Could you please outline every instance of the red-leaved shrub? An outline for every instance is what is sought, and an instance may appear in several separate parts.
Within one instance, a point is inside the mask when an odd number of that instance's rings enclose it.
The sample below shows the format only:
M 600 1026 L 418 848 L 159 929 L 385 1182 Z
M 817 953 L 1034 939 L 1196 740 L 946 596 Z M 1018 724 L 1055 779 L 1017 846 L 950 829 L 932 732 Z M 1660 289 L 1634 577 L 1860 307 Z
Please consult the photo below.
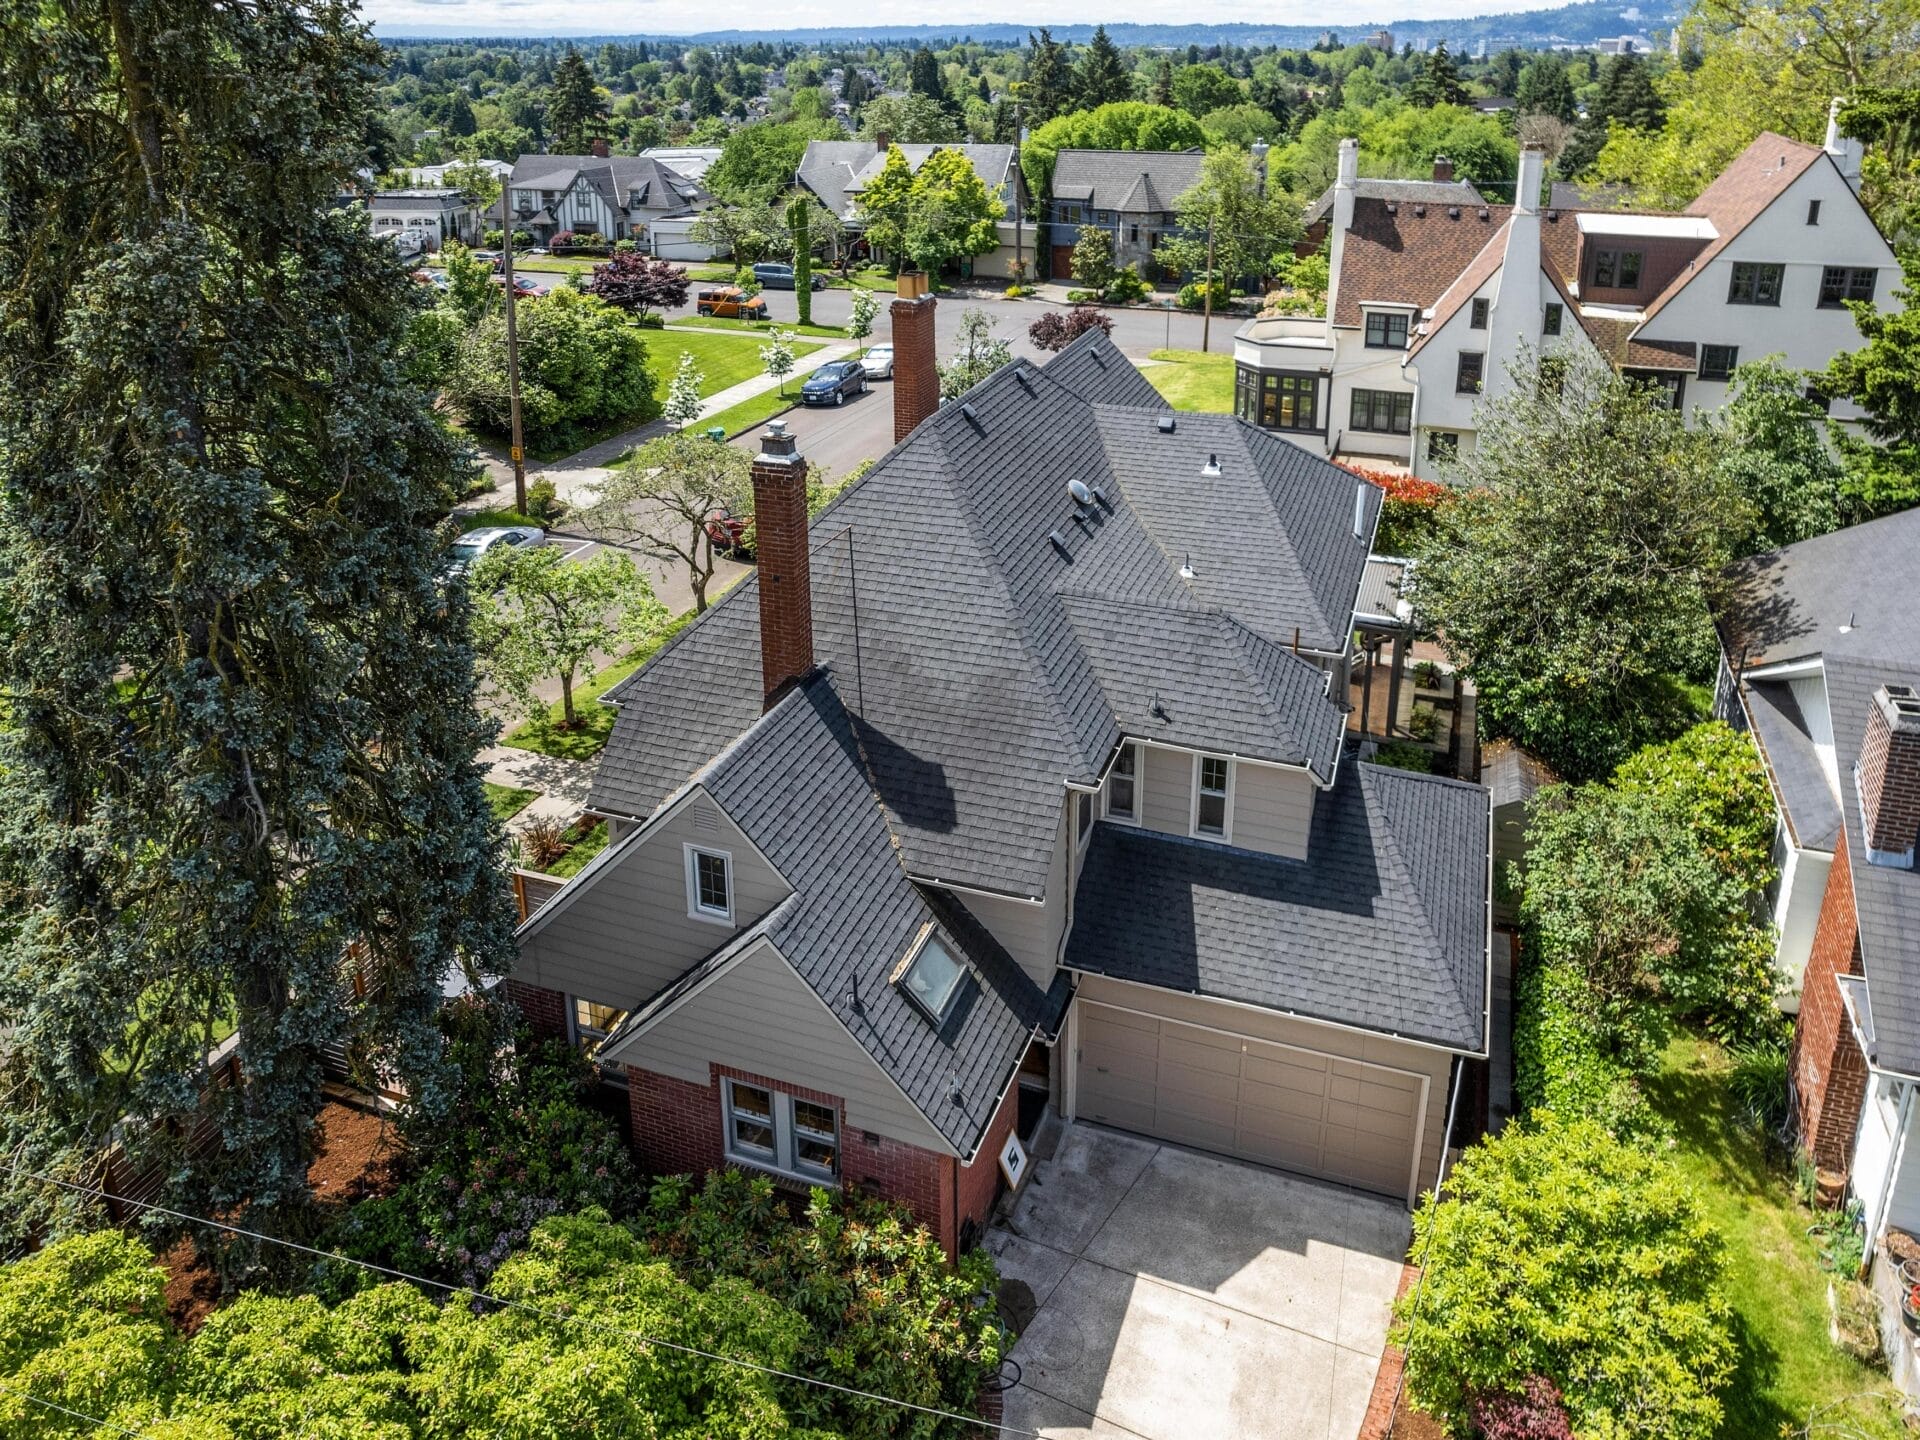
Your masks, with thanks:
M 1472 1403 L 1472 1422 L 1477 1432 L 1487 1440 L 1573 1440 L 1573 1433 L 1561 1402 L 1560 1392 L 1550 1379 L 1536 1375 L 1528 1378 L 1519 1394 L 1501 1392 L 1476 1398 Z

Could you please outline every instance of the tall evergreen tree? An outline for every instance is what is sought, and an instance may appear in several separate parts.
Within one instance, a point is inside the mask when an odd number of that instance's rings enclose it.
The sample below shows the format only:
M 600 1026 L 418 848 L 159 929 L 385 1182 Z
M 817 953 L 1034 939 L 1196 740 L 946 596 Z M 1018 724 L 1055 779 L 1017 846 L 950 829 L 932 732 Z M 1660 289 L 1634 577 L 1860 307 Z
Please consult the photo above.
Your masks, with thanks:
M 435 1017 L 449 975 L 488 980 L 508 964 L 512 946 L 497 841 L 473 758 L 487 731 L 473 707 L 467 599 L 436 579 L 446 551 L 437 528 L 470 466 L 399 365 L 418 290 L 360 216 L 331 203 L 364 159 L 382 50 L 342 6 L 298 0 L 69 0 L 0 11 L 0 623 L 1 873 L 8 899 L 0 943 L 0 1152 L 33 1168 L 90 1176 L 114 1125 L 131 1151 L 163 1161 L 173 1199 L 205 1214 L 245 1207 L 250 1223 L 274 1229 L 302 1206 L 325 1047 L 348 1044 L 405 1086 L 429 1119 L 450 1100 Z M 51 1203 L 14 1183 L 0 1231 L 33 1230 Z M 230 1086 L 206 1086 L 203 1057 L 229 1025 L 239 1046 Z M 184 1147 L 198 1122 L 212 1122 L 209 1151 Z
M 447 123 L 448 132 L 455 137 L 465 137 L 473 135 L 477 128 L 476 118 L 467 93 L 463 90 L 454 90 L 449 107 Z
M 1569 124 L 1574 121 L 1576 102 L 1573 86 L 1565 65 L 1557 56 L 1541 55 L 1528 62 L 1521 71 L 1516 89 L 1516 108 L 1522 112 L 1546 114 Z
M 1611 57 L 1601 79 L 1599 107 L 1609 121 L 1635 130 L 1658 131 L 1665 122 L 1665 106 L 1653 84 L 1650 70 L 1640 55 L 1629 53 Z
M 1433 52 L 1418 63 L 1409 88 L 1409 98 L 1417 105 L 1427 109 L 1438 104 L 1466 104 L 1468 94 L 1456 64 L 1443 41 L 1437 44 Z
M 1036 128 L 1047 121 L 1074 108 L 1071 94 L 1073 79 L 1063 46 L 1053 40 L 1049 30 L 1043 26 L 1036 37 L 1030 33 L 1026 69 L 1025 88 L 1022 97 L 1026 123 Z
M 1131 81 L 1124 58 L 1101 26 L 1097 26 L 1086 52 L 1074 73 L 1073 91 L 1076 108 L 1093 109 L 1101 105 L 1133 98 Z
M 909 68 L 909 88 L 912 93 L 927 97 L 944 106 L 949 102 L 939 62 L 928 47 L 922 45 L 912 53 Z
M 603 107 L 590 70 L 584 58 L 570 45 L 553 73 L 547 116 L 555 140 L 564 153 L 584 153 L 590 137 L 587 132 L 602 113 Z
M 1170 60 L 1163 57 L 1159 62 L 1149 94 L 1149 103 L 1163 107 L 1170 107 L 1174 104 L 1173 87 L 1173 72 Z

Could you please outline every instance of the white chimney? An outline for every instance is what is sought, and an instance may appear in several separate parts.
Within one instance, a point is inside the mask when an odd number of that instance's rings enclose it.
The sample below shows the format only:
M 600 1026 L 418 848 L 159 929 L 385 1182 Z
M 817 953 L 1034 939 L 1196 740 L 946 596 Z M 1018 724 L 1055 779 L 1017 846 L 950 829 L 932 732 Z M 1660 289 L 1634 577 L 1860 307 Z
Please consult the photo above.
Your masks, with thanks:
M 1528 213 L 1537 212 L 1544 169 L 1544 151 L 1536 145 L 1529 145 L 1520 151 L 1515 203 L 1516 211 Z
M 1340 140 L 1337 175 L 1333 191 L 1333 202 L 1330 220 L 1329 289 L 1327 300 L 1327 314 L 1330 324 L 1337 313 L 1345 234 L 1352 226 L 1354 214 L 1358 165 L 1358 140 L 1350 137 Z
M 1850 187 L 1856 194 L 1860 192 L 1863 149 L 1862 141 L 1841 135 L 1839 113 L 1844 103 L 1844 97 L 1834 97 L 1830 103 L 1828 121 L 1824 148 Z
M 1541 262 L 1541 222 L 1538 199 L 1544 164 L 1544 152 L 1536 146 L 1527 146 L 1520 153 L 1515 205 L 1508 222 L 1505 246 L 1489 321 L 1484 386 L 1489 394 L 1505 388 L 1510 381 L 1509 367 L 1524 349 L 1538 351 L 1542 344 L 1544 319 Z
M 1354 513 L 1353 520 L 1353 532 L 1356 538 L 1366 542 L 1370 538 L 1367 524 L 1368 514 L 1368 492 L 1371 487 L 1369 482 L 1362 480 L 1356 486 Z

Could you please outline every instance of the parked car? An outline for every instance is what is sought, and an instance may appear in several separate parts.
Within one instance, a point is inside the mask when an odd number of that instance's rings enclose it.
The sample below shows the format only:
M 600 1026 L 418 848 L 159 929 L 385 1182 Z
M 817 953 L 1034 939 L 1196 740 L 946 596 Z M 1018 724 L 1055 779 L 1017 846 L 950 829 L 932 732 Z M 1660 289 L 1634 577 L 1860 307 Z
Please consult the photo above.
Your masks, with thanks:
M 526 296 L 537 296 L 542 293 L 537 283 L 523 275 L 516 275 L 513 280 L 513 287 L 517 295 Z M 505 276 L 496 274 L 492 279 L 494 284 L 505 287 Z
M 504 527 L 484 527 L 467 532 L 458 538 L 451 547 L 451 560 L 445 572 L 446 578 L 451 579 L 465 574 L 485 556 L 500 548 L 519 549 L 543 544 L 547 536 L 543 528 L 531 526 L 508 526 Z
M 768 318 L 765 300 L 758 295 L 749 297 L 738 287 L 727 286 L 696 292 L 696 311 L 698 315 L 761 320 Z
M 753 559 L 753 547 L 746 541 L 746 534 L 752 522 L 751 515 L 741 518 L 722 508 L 710 513 L 705 528 L 710 542 L 716 550 L 737 559 L 749 561 Z
M 892 379 L 894 370 L 894 347 L 890 342 L 872 346 L 866 352 L 860 363 L 868 379 Z
M 802 403 L 808 405 L 842 405 L 849 394 L 858 395 L 866 392 L 868 385 L 865 371 L 859 360 L 828 362 L 814 370 L 804 381 L 801 390 Z
M 759 262 L 752 267 L 755 278 L 763 288 L 791 290 L 796 289 L 796 275 L 793 265 L 782 262 Z M 827 282 L 824 276 L 814 271 L 810 277 L 810 289 L 817 291 L 825 288 Z

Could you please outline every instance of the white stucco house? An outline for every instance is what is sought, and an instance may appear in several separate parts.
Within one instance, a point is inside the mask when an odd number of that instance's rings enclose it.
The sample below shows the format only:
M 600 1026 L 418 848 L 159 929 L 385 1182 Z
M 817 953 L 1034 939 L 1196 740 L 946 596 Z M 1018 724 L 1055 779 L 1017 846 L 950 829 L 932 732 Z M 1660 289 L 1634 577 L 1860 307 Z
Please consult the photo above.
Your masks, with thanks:
M 1724 402 L 1735 365 L 1775 354 L 1795 369 L 1816 370 L 1860 342 L 1848 300 L 1896 310 L 1897 260 L 1859 199 L 1861 147 L 1831 120 L 1824 147 L 1763 133 L 1682 214 L 1560 208 L 1540 203 L 1544 155 L 1523 150 L 1514 205 L 1369 192 L 1358 176 L 1357 141 L 1343 141 L 1337 181 L 1322 211 L 1331 252 L 1327 318 L 1269 317 L 1250 321 L 1236 336 L 1236 413 L 1320 454 L 1406 467 L 1423 474 L 1474 445 L 1478 400 L 1505 383 L 1508 368 L 1523 352 L 1588 351 L 1668 392 L 1677 406 L 1712 411 Z M 1831 412 L 1841 420 L 1860 419 L 1858 410 L 1836 401 Z

